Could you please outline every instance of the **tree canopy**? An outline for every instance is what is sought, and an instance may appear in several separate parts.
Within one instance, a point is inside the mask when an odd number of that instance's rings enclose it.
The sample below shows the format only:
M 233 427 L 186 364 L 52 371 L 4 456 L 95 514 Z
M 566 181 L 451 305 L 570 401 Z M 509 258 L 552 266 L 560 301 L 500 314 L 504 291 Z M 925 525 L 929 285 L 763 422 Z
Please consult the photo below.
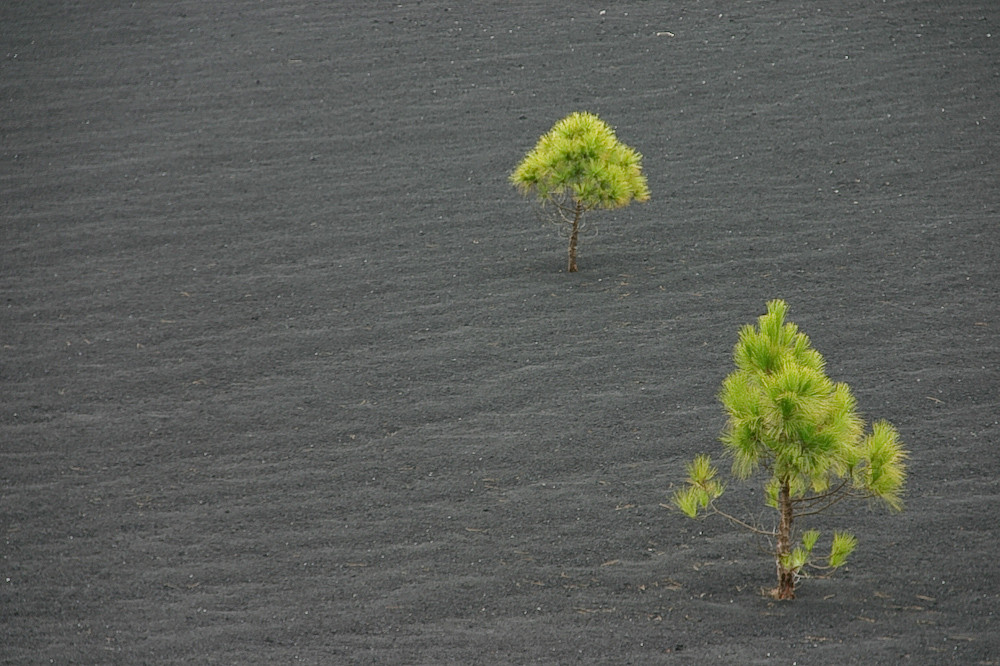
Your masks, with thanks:
M 633 200 L 646 201 L 650 197 L 647 183 L 641 169 L 641 155 L 635 150 L 619 142 L 611 128 L 596 115 L 586 112 L 574 112 L 557 122 L 549 132 L 543 135 L 510 176 L 510 181 L 525 194 L 534 189 L 540 200 L 570 198 L 587 210 L 600 207 L 610 209 L 626 206 Z
M 737 369 L 725 379 L 719 396 L 730 417 L 721 439 L 727 453 L 733 458 L 733 475 L 744 480 L 763 467 L 769 474 L 774 487 L 783 480 L 789 481 L 793 498 L 828 490 L 834 480 L 848 478 L 854 491 L 880 500 L 893 509 L 900 509 L 905 468 L 896 430 L 885 421 L 876 422 L 867 437 L 852 391 L 845 383 L 835 383 L 825 375 L 825 361 L 795 324 L 785 322 L 788 305 L 780 299 L 767 304 L 768 312 L 759 318 L 757 327 L 746 325 L 741 331 L 733 353 Z

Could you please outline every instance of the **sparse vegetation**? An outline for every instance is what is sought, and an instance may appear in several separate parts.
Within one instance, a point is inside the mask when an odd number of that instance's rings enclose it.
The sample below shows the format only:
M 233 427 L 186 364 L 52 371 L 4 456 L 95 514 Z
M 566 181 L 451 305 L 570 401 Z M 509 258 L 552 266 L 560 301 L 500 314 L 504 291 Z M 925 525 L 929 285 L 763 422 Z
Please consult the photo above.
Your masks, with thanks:
M 627 206 L 632 200 L 645 201 L 650 198 L 647 183 L 641 171 L 641 155 L 633 149 L 619 142 L 611 128 L 596 115 L 584 112 L 575 112 L 561 120 L 547 133 L 541 137 L 534 149 L 529 152 L 510 176 L 510 180 L 524 195 L 534 190 L 540 203 L 552 221 L 565 226 L 569 234 L 568 272 L 577 272 L 577 252 L 583 213 L 596 208 L 612 209 Z
M 709 456 L 700 454 L 688 466 L 687 486 L 673 495 L 674 505 L 691 518 L 713 513 L 750 532 L 768 537 L 773 546 L 777 572 L 777 586 L 771 593 L 776 599 L 793 599 L 797 582 L 809 569 L 832 570 L 843 565 L 858 543 L 849 532 L 835 532 L 827 555 L 818 559 L 813 553 L 821 532 L 811 529 L 796 539 L 798 520 L 824 511 L 848 499 L 875 499 L 894 511 L 902 510 L 901 494 L 905 480 L 905 453 L 895 428 L 886 421 L 875 422 L 867 434 L 848 385 L 831 381 L 825 374 L 823 357 L 812 347 L 808 337 L 786 320 L 787 304 L 779 299 L 767 303 L 767 313 L 759 318 L 757 326 L 747 325 L 741 331 L 733 354 L 737 369 L 725 379 L 719 397 L 730 418 L 720 440 L 732 462 L 732 475 L 741 480 L 761 475 L 765 503 L 777 511 L 776 525 L 769 527 L 722 510 L 717 503 L 725 489 Z

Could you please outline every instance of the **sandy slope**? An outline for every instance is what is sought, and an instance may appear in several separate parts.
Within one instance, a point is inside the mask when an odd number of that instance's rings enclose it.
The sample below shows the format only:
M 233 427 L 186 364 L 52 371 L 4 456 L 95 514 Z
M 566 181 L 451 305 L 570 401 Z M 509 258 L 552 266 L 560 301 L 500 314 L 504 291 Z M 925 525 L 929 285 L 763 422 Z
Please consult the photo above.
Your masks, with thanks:
M 0 660 L 4 663 L 810 663 L 1000 664 L 998 538 L 998 331 L 1000 15 L 992 2 L 848 2 L 837 10 L 802 2 L 451 3 L 427 1 L 333 6 L 329 3 L 9 3 L 0 8 L 2 123 L 2 412 L 0 416 Z M 849 566 L 832 580 L 806 580 L 795 603 L 775 604 L 758 593 L 772 582 L 773 566 L 752 539 L 717 522 L 691 522 L 662 507 L 694 452 L 715 451 L 724 416 L 715 399 L 738 329 L 782 296 L 837 380 L 851 383 L 866 416 L 894 421 L 912 452 L 907 512 L 895 517 L 861 507 L 817 521 L 821 527 L 854 527 L 862 544 Z M 600 234 L 583 240 L 579 275 L 562 273 L 564 245 L 505 181 L 510 169 L 556 119 L 577 108 L 599 113 L 644 155 L 653 201 L 593 217 Z M 757 512 L 753 491 L 734 489 L 733 501 Z

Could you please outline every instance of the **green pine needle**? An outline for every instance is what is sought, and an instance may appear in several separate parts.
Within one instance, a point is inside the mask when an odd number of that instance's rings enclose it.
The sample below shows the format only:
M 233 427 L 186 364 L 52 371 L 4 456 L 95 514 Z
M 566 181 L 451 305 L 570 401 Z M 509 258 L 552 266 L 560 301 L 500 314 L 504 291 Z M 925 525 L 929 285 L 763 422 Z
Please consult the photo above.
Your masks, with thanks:
M 803 534 L 802 540 L 803 546 L 807 552 L 811 553 L 821 533 L 817 530 L 809 530 Z
M 835 532 L 829 559 L 829 566 L 832 568 L 838 568 L 846 564 L 847 558 L 855 549 L 857 545 L 857 540 L 852 534 L 845 532 Z

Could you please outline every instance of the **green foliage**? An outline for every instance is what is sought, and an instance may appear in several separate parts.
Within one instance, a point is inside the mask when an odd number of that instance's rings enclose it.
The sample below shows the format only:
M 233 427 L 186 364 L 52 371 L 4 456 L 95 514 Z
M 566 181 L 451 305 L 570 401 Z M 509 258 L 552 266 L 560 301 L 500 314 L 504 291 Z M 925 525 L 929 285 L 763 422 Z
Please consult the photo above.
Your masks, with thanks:
M 586 209 L 600 207 L 609 209 L 625 206 L 633 199 L 644 201 L 649 199 L 647 183 L 641 172 L 641 155 L 633 149 L 619 142 L 611 128 L 596 115 L 584 112 L 574 112 L 556 123 L 550 131 L 541 137 L 534 149 L 529 152 L 509 178 L 524 194 L 534 188 L 539 199 L 548 200 L 568 193 Z
M 684 490 L 676 491 L 674 495 L 674 502 L 682 512 L 692 518 L 696 517 L 700 510 L 706 509 L 712 501 L 721 495 L 724 490 L 721 484 L 716 480 L 717 470 L 712 466 L 710 457 L 706 455 L 699 455 L 687 466 L 688 478 L 688 485 Z
M 806 565 L 828 568 L 841 567 L 858 543 L 849 533 L 837 532 L 825 565 L 811 558 L 819 533 L 813 530 L 804 533 L 801 546 L 791 547 L 794 519 L 823 511 L 847 498 L 876 499 L 894 511 L 903 509 L 901 497 L 906 475 L 905 454 L 896 428 L 884 421 L 876 422 L 868 435 L 848 385 L 827 378 L 823 358 L 794 324 L 786 322 L 787 304 L 779 299 L 767 303 L 767 313 L 758 318 L 757 326 L 743 326 L 733 353 L 736 370 L 725 378 L 719 396 L 729 418 L 720 439 L 732 463 L 732 474 L 743 481 L 763 471 L 764 504 L 779 511 L 778 527 L 770 531 L 748 524 L 718 509 L 713 501 L 723 494 L 714 474 L 708 479 L 719 492 L 710 494 L 699 461 L 688 467 L 688 488 L 674 495 L 674 504 L 692 518 L 702 509 L 719 514 L 737 524 L 777 539 L 775 555 L 779 565 L 778 598 L 793 598 L 791 583 Z
M 596 115 L 585 112 L 574 112 L 556 123 L 551 130 L 540 138 L 536 146 L 524 158 L 510 176 L 510 180 L 524 195 L 534 190 L 541 204 L 554 206 L 555 220 L 564 222 L 570 226 L 570 271 L 576 271 L 575 253 L 581 215 L 586 211 L 596 208 L 612 209 L 626 206 L 633 200 L 644 202 L 650 197 L 646 179 L 641 170 L 641 155 L 635 150 L 619 142 L 611 128 Z
M 905 462 L 906 454 L 899 440 L 898 432 L 889 422 L 879 421 L 874 424 L 872 431 L 861 444 L 857 463 L 854 468 L 855 472 L 855 485 L 868 489 L 872 494 L 885 502 L 892 509 L 898 511 L 902 509 L 901 491 L 905 482 Z
M 795 548 L 792 552 L 781 555 L 781 563 L 785 568 L 798 574 L 805 565 L 809 562 L 814 546 L 818 539 L 820 533 L 816 530 L 809 530 L 802 536 L 802 545 Z
M 829 567 L 834 568 L 838 568 L 846 563 L 847 557 L 853 552 L 857 545 L 857 540 L 852 534 L 844 532 L 836 532 L 834 538 L 828 562 Z
M 759 318 L 757 327 L 747 326 L 742 329 L 733 354 L 737 369 L 724 380 L 720 398 L 730 417 L 720 440 L 733 459 L 733 475 L 744 480 L 761 468 L 768 470 L 773 485 L 785 479 L 790 483 L 793 498 L 803 497 L 807 492 L 822 493 L 836 480 L 849 475 L 856 490 L 882 500 L 892 509 L 901 509 L 900 493 L 905 479 L 905 453 L 900 445 L 897 431 L 884 420 L 875 424 L 871 434 L 863 438 L 864 422 L 856 412 L 856 401 L 847 385 L 831 381 L 824 373 L 825 361 L 793 323 L 785 323 L 787 304 L 779 299 L 768 303 L 768 312 Z
M 819 530 L 810 530 L 803 534 L 802 541 L 803 547 L 806 551 L 811 553 L 820 534 Z
M 812 553 L 820 535 L 819 530 L 809 530 L 802 535 L 801 545 L 796 547 L 789 553 L 784 553 L 778 556 L 781 566 L 798 577 L 806 566 L 811 566 L 817 569 L 836 569 L 846 564 L 847 558 L 857 546 L 857 540 L 852 534 L 845 532 L 835 532 L 830 551 L 825 564 L 813 558 Z

